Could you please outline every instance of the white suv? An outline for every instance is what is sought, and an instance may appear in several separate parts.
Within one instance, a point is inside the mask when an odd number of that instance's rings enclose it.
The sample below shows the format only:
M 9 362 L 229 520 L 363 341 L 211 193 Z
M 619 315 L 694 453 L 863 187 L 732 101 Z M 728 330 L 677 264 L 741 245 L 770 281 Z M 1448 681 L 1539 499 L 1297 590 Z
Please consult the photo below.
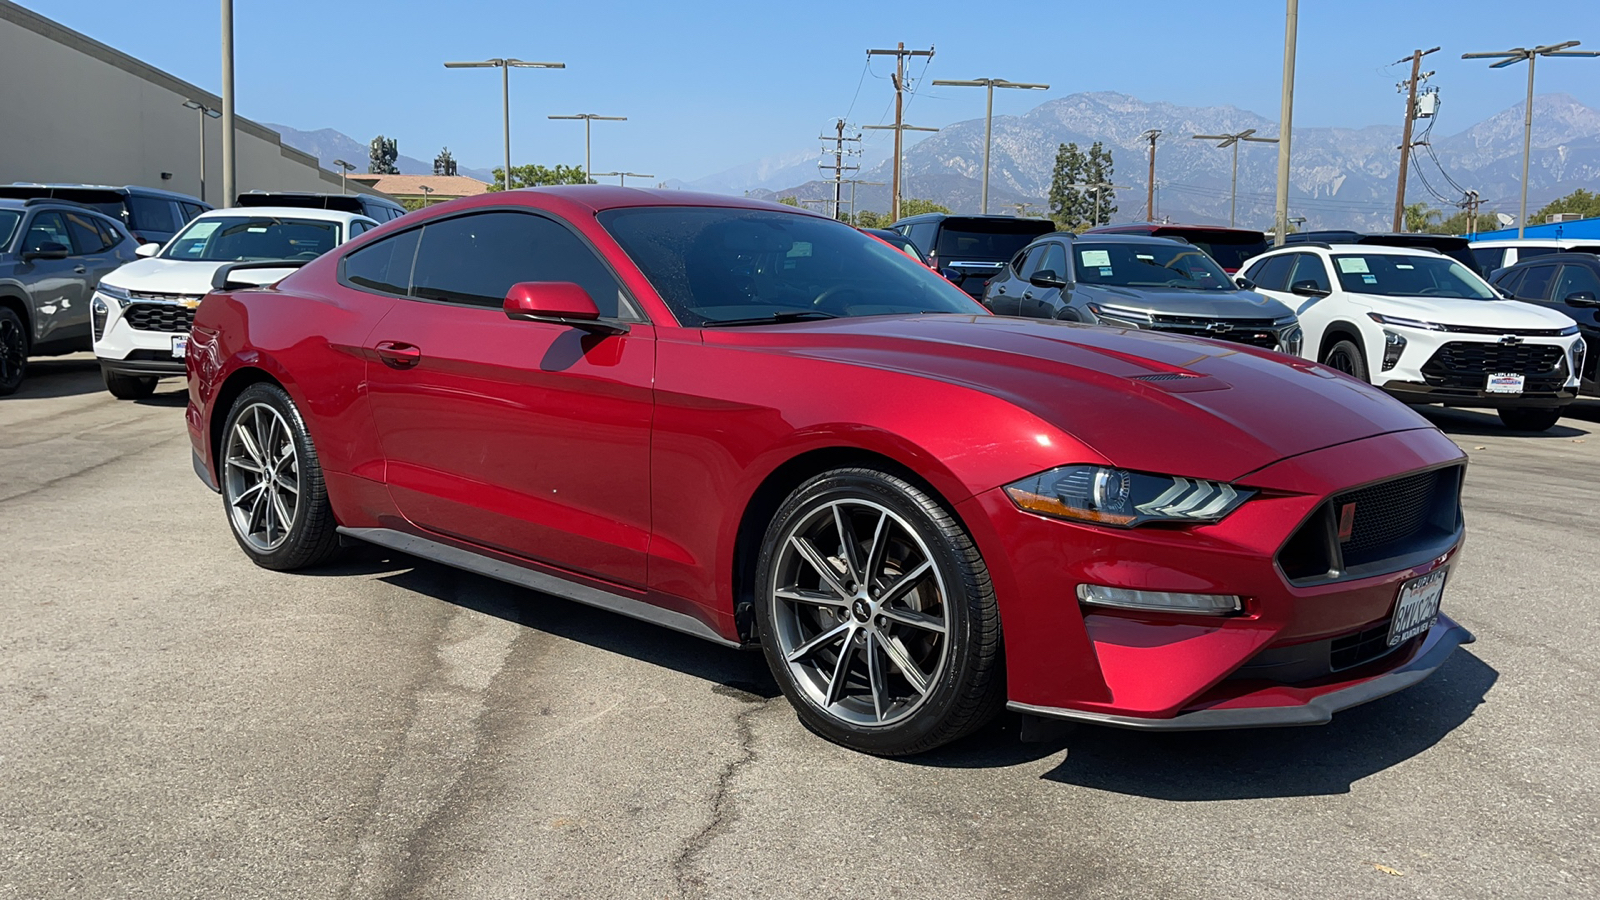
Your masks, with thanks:
M 227 263 L 281 260 L 306 262 L 379 225 L 374 219 L 348 212 L 297 208 L 252 208 L 209 211 L 195 218 L 164 246 L 145 243 L 136 252 L 143 258 L 120 267 L 102 279 L 90 302 L 94 349 L 108 391 L 122 400 L 149 397 L 161 376 L 183 375 L 188 338 L 196 307 L 211 288 L 212 275 Z M 251 269 L 239 273 L 239 280 L 267 284 L 284 277 L 289 269 Z
M 1370 245 L 1293 243 L 1246 261 L 1239 271 L 1256 291 L 1275 297 L 1297 310 L 1304 336 L 1302 355 L 1381 387 L 1403 402 L 1496 408 L 1505 426 L 1521 430 L 1544 430 L 1554 425 L 1566 405 L 1576 396 L 1584 349 L 1575 321 L 1558 312 L 1507 298 L 1457 261 L 1432 251 Z

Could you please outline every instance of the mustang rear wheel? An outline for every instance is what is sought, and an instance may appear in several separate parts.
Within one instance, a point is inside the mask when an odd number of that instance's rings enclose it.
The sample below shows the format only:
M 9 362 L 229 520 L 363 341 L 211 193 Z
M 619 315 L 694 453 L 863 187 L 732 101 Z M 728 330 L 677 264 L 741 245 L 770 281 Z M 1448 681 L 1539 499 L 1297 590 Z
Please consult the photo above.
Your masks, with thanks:
M 871 469 L 838 469 L 812 478 L 792 493 L 769 525 L 759 561 L 757 613 L 764 653 L 778 681 L 805 725 L 829 740 L 873 754 L 902 755 L 924 751 L 966 735 L 994 717 L 1004 699 L 999 619 L 987 570 L 969 536 L 938 501 L 905 480 Z
M 225 507 L 233 534 L 242 549 L 259 565 L 269 569 L 288 570 L 314 565 L 331 558 L 338 550 L 336 527 L 316 452 L 300 415 L 288 394 L 274 384 L 255 384 L 243 391 L 229 413 L 221 442 L 218 467 Z

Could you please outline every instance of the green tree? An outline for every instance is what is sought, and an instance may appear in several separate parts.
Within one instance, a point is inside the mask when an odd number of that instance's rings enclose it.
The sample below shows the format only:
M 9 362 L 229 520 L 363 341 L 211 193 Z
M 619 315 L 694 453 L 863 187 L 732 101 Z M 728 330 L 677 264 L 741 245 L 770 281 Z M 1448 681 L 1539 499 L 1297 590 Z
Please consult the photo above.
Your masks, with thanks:
M 1092 145 L 1087 156 L 1086 165 L 1087 184 L 1107 186 L 1113 182 L 1114 166 L 1111 151 L 1105 149 L 1100 141 L 1096 141 Z M 1089 197 L 1086 207 L 1090 214 L 1089 219 L 1091 226 L 1108 224 L 1112 216 L 1118 210 L 1115 201 L 1115 192 L 1109 187 L 1097 187 Z
M 797 197 L 793 196 L 783 196 L 778 199 L 778 202 L 783 205 L 799 208 L 801 205 Z
M 1090 216 L 1086 204 L 1089 199 L 1082 190 L 1074 186 L 1084 183 L 1088 161 L 1076 143 L 1059 144 L 1055 160 L 1048 199 L 1050 216 L 1061 230 L 1078 230 Z
M 1403 212 L 1404 230 L 1409 233 L 1420 233 L 1432 231 L 1436 224 L 1442 217 L 1440 211 L 1429 208 L 1424 202 L 1405 205 Z
M 581 166 L 556 165 L 552 168 L 534 164 L 512 167 L 511 189 L 549 185 L 580 184 L 592 183 Z M 503 167 L 496 167 L 493 171 L 493 178 L 489 186 L 488 191 L 498 191 L 503 189 L 504 173 Z
M 1531 216 L 1527 224 L 1531 225 L 1544 223 L 1548 216 L 1556 214 L 1576 214 L 1585 218 L 1600 216 L 1600 195 L 1580 188 L 1570 194 L 1556 200 L 1540 209 Z
M 951 209 L 926 198 L 901 198 L 900 208 L 901 216 L 906 217 L 930 213 L 951 213 Z
M 861 210 L 855 214 L 851 224 L 861 228 L 883 228 L 891 224 L 887 215 L 870 210 Z

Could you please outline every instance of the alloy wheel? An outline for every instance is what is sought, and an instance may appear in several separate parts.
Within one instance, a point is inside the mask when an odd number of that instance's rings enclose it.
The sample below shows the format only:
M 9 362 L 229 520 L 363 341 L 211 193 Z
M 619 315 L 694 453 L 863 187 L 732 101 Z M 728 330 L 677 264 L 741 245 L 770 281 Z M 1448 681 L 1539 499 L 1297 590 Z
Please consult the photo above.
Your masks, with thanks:
M 18 377 L 26 362 L 26 341 L 23 333 L 16 320 L 11 315 L 0 319 L 0 384 L 9 384 Z
M 855 726 L 885 727 L 909 717 L 924 703 L 948 664 L 949 645 L 946 586 L 926 543 L 906 521 L 886 507 L 867 500 L 843 499 L 821 504 L 797 521 L 782 541 L 769 590 L 777 648 L 799 688 L 819 710 Z
M 1351 375 L 1356 375 L 1354 362 L 1349 353 L 1341 349 L 1330 352 L 1326 364 L 1340 372 Z
M 299 465 L 293 435 L 282 415 L 266 403 L 254 403 L 239 412 L 227 437 L 224 458 L 224 486 L 232 523 L 237 533 L 253 548 L 262 553 L 270 553 L 285 542 L 294 523 L 301 493 Z

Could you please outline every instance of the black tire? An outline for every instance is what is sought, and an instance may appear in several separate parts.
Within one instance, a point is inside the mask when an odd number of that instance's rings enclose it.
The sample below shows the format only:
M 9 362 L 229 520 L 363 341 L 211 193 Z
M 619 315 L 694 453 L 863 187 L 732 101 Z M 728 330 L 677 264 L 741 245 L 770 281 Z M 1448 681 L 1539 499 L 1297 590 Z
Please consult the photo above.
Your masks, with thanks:
M 0 305 L 0 396 L 12 394 L 19 388 L 26 374 L 30 342 L 25 323 L 13 309 Z
M 143 399 L 153 395 L 159 379 L 152 376 L 135 376 L 103 371 L 103 380 L 108 391 L 117 399 L 128 400 Z
M 1512 430 L 1536 432 L 1542 432 L 1554 426 L 1563 414 L 1563 408 L 1554 407 L 1550 408 L 1502 408 L 1497 411 L 1504 426 Z
M 763 651 L 779 685 L 808 729 L 835 743 L 874 755 L 901 756 L 927 751 L 972 733 L 999 714 L 1005 699 L 1001 628 L 991 579 L 972 539 L 939 500 L 906 480 L 874 469 L 845 467 L 810 478 L 789 496 L 768 525 L 757 564 L 756 615 Z M 807 558 L 792 538 L 807 535 L 807 522 L 841 535 L 835 506 L 858 518 L 848 528 L 854 540 L 832 540 L 832 577 L 844 576 L 846 591 L 860 591 L 853 602 L 821 580 L 806 600 L 779 597 L 779 579 L 797 586 L 796 573 L 822 571 L 794 561 Z M 923 626 L 901 624 L 908 613 L 943 625 L 942 637 Z M 830 702 L 834 681 L 859 688 L 854 696 Z M 817 643 L 825 631 L 849 628 L 837 642 Z M 890 538 L 879 542 L 871 538 L 873 520 Z M 907 696 L 897 711 L 892 710 L 895 685 Z M 805 646 L 817 646 L 791 664 L 788 654 Z M 903 663 L 909 661 L 925 687 L 919 690 Z M 868 575 L 859 587 L 848 578 L 860 570 Z M 897 583 L 903 578 L 912 585 L 902 591 Z M 930 672 L 921 664 L 936 656 Z M 830 544 L 814 545 L 819 554 Z M 917 578 L 911 568 L 928 573 Z M 818 681 L 833 672 L 826 685 Z
M 1350 340 L 1340 340 L 1329 347 L 1322 360 L 1323 364 L 1350 375 L 1362 381 L 1370 383 L 1368 367 L 1362 349 Z
M 258 383 L 243 391 L 230 409 L 216 455 L 219 481 L 228 522 L 237 543 L 257 565 L 274 570 L 294 570 L 317 565 L 333 559 L 340 551 L 336 522 L 328 497 L 316 450 L 301 416 L 289 395 L 276 384 Z M 288 434 L 259 442 L 271 458 L 288 459 L 280 453 L 291 441 L 294 452 L 292 476 L 297 484 L 296 499 L 288 517 L 289 525 L 275 534 L 269 527 L 261 539 L 244 531 L 239 516 L 255 522 L 255 516 L 246 509 L 249 503 L 235 504 L 250 497 L 248 485 L 264 479 L 229 461 L 236 456 L 247 465 L 254 464 L 249 453 L 234 453 L 241 419 L 250 416 L 246 429 L 271 416 L 259 407 L 274 411 Z

